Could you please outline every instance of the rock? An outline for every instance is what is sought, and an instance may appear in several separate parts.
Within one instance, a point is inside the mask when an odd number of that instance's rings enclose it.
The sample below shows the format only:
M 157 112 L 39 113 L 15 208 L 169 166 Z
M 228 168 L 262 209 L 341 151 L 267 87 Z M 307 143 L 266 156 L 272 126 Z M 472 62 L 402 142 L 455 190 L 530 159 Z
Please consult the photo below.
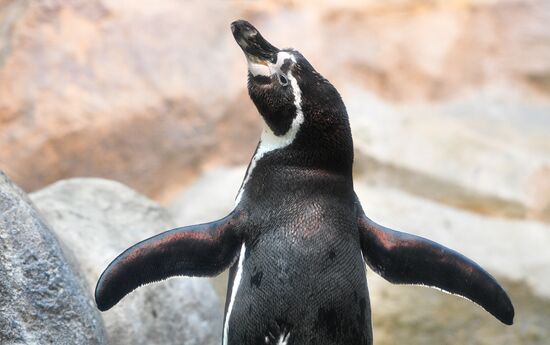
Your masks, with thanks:
M 366 212 L 372 219 L 389 227 L 399 229 L 425 237 L 457 250 L 480 264 L 494 275 L 513 281 L 519 281 L 527 285 L 539 297 L 550 299 L 550 252 L 546 246 L 550 241 L 550 226 L 538 222 L 492 218 L 444 206 L 429 200 L 421 199 L 398 190 L 384 187 L 375 187 L 364 182 L 356 181 L 355 188 Z
M 202 164 L 209 161 L 220 144 L 215 134 L 221 121 L 225 131 L 243 132 L 242 122 L 227 119 L 226 106 L 238 101 L 246 82 L 246 67 L 242 53 L 234 43 L 229 27 L 230 19 L 235 16 L 231 6 L 225 3 L 194 4 L 168 0 L 154 3 L 144 0 L 119 2 L 74 0 L 38 2 L 18 0 L 0 3 L 0 139 L 0 164 L 28 192 L 63 178 L 75 176 L 101 176 L 121 181 L 141 191 L 159 198 L 174 185 L 182 184 L 199 171 Z M 223 144 L 224 150 L 254 147 L 255 139 L 248 143 L 242 135 L 231 142 L 229 136 Z
M 265 21 L 263 25 L 269 29 L 275 42 L 293 42 L 321 73 L 338 84 L 363 87 L 386 99 L 402 102 L 425 100 L 430 101 L 453 98 L 465 91 L 481 88 L 486 85 L 497 84 L 522 93 L 527 100 L 534 100 L 528 95 L 550 97 L 550 33 L 546 28 L 546 23 L 550 18 L 550 4 L 545 0 L 507 1 L 463 0 L 455 2 L 441 1 L 423 2 L 414 0 L 372 1 L 326 2 L 321 5 L 317 1 L 287 2 L 271 1 L 271 5 L 251 3 L 248 7 L 248 17 Z
M 547 115 L 550 108 L 550 103 L 528 103 L 508 93 L 490 89 L 483 97 L 471 95 L 462 99 L 438 104 L 407 106 L 389 104 L 360 89 L 349 90 L 351 96 L 347 104 L 352 124 L 356 157 L 356 173 L 365 178 L 427 198 L 479 213 L 509 218 L 529 218 L 549 222 L 550 213 L 544 211 L 550 208 L 550 189 L 545 184 L 547 173 L 550 166 L 550 119 Z
M 377 345 L 408 344 L 412 345 L 461 344 L 484 345 L 526 344 L 533 345 L 545 345 L 550 335 L 547 325 L 550 320 L 550 302 L 533 293 L 531 289 L 523 283 L 499 279 L 513 300 L 516 310 L 515 324 L 511 326 L 502 325 L 495 319 L 481 308 L 467 300 L 443 293 L 433 289 L 418 286 L 392 285 L 373 273 L 369 272 L 368 279 L 372 307 L 374 338 Z
M 538 188 L 548 166 L 550 75 L 549 2 L 544 0 L 508 1 L 465 0 L 420 2 L 411 0 L 332 2 L 209 2 L 205 4 L 168 0 L 153 2 L 142 0 L 113 2 L 72 0 L 43 2 L 18 0 L 0 2 L 0 164 L 27 190 L 33 190 L 62 177 L 88 175 L 114 178 L 158 199 L 168 200 L 175 189 L 189 181 L 207 166 L 247 163 L 256 142 L 260 120 L 245 92 L 246 67 L 241 53 L 232 38 L 227 25 L 239 16 L 253 21 L 276 46 L 296 46 L 341 92 L 353 118 L 359 151 L 358 164 L 376 164 L 381 174 L 377 177 L 418 195 L 490 215 L 548 221 L 550 202 L 549 188 Z M 398 104 L 382 116 L 375 104 Z
M 73 269 L 67 262 L 58 241 L 45 221 L 27 197 L 4 173 L 0 172 L 0 336 L 0 344 L 27 344 L 31 345 L 46 344 L 107 344 L 105 333 L 101 319 L 88 292 Z
M 369 269 L 367 274 L 373 312 L 374 333 L 376 344 L 432 344 L 463 343 L 484 345 L 515 344 L 544 345 L 550 335 L 547 325 L 550 320 L 550 252 L 547 247 L 550 242 L 550 226 L 539 222 L 495 218 L 454 208 L 383 185 L 373 185 L 369 179 L 356 178 L 355 187 L 367 214 L 373 219 L 384 225 L 426 237 L 461 252 L 480 264 L 498 279 L 508 292 L 515 306 L 516 311 L 515 324 L 510 327 L 505 326 L 481 308 L 463 299 L 448 295 L 429 288 L 393 285 L 385 281 Z M 227 169 L 216 169 L 205 174 L 179 196 L 170 208 L 172 213 L 183 222 L 199 222 L 220 217 L 233 208 L 233 192 L 239 188 L 244 167 Z M 218 280 L 218 289 L 223 295 L 226 281 Z
M 196 224 L 211 221 L 225 216 L 234 208 L 235 200 L 246 172 L 246 167 L 242 166 L 228 168 L 226 167 L 217 168 L 206 172 L 191 185 L 182 191 L 174 201 L 170 204 L 169 209 L 177 223 L 181 225 Z
M 132 190 L 116 182 L 98 179 L 71 179 L 54 184 L 31 195 L 32 199 L 53 227 L 57 235 L 76 259 L 87 281 L 90 291 L 94 288 L 100 274 L 117 255 L 130 246 L 157 233 L 176 227 L 168 212 L 155 203 Z M 222 334 L 221 329 L 223 312 L 212 286 L 207 280 L 198 278 L 176 278 L 142 287 L 124 298 L 120 303 L 107 312 L 102 313 L 110 345 L 141 344 L 219 344 Z
M 550 330 L 546 326 L 550 320 L 550 253 L 547 248 L 550 241 L 550 227 L 538 222 L 495 219 L 447 207 L 409 195 L 398 190 L 371 186 L 361 182 L 356 184 L 356 189 L 366 213 L 374 220 L 387 226 L 423 236 L 457 250 L 480 264 L 498 279 L 510 295 L 516 311 L 515 322 L 511 327 L 504 326 L 482 309 L 466 300 L 442 293 L 429 288 L 391 285 L 369 271 L 368 278 L 372 305 L 375 336 L 378 344 L 432 344 L 463 343 L 484 345 L 503 344 L 545 344 L 550 336 Z

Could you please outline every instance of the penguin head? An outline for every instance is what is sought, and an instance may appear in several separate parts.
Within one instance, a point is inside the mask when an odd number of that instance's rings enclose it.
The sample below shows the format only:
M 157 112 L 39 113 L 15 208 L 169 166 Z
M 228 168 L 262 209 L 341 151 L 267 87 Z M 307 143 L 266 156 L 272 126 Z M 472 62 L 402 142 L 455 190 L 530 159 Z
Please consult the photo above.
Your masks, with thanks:
M 266 135 L 289 145 L 296 142 L 302 150 L 323 150 L 327 156 L 331 151 L 340 158 L 346 159 L 351 167 L 353 147 L 346 110 L 339 93 L 329 82 L 318 73 L 301 53 L 293 49 L 279 49 L 267 41 L 253 25 L 243 20 L 237 20 L 230 25 L 236 41 L 245 54 L 248 65 L 248 90 L 251 98 L 267 125 L 262 136 L 262 142 Z

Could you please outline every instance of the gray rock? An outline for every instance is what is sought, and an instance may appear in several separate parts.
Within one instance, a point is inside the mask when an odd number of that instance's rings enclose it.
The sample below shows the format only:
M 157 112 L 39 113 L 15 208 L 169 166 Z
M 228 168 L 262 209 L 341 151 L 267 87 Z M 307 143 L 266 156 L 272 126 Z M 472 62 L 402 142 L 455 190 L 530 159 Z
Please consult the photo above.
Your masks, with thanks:
M 44 220 L 24 193 L 10 181 L 4 173 L 0 172 L 0 344 L 107 344 L 101 319 L 92 302 L 91 296 L 66 260 L 58 241 Z
M 452 208 L 390 188 L 370 185 L 356 180 L 355 188 L 366 212 L 372 219 L 384 225 L 426 237 L 459 251 L 477 262 L 494 275 L 507 291 L 515 307 L 516 314 L 513 327 L 504 326 L 481 308 L 464 299 L 442 293 L 435 290 L 423 287 L 392 285 L 370 271 L 368 276 L 376 343 L 380 345 L 401 344 L 418 345 L 423 344 L 456 344 L 492 345 L 517 344 L 541 345 L 547 344 L 550 334 L 550 252 L 547 247 L 550 242 L 550 225 L 530 221 L 508 220 L 488 217 Z
M 171 217 L 162 207 L 121 184 L 101 179 L 72 179 L 59 182 L 31 195 L 32 199 L 54 228 L 56 233 L 76 260 L 84 275 L 91 291 L 95 286 L 100 274 L 119 253 L 139 241 L 175 226 Z M 175 344 L 198 345 L 219 344 L 221 338 L 222 312 L 218 299 L 211 285 L 207 280 L 198 278 L 176 278 L 142 287 L 124 298 L 120 303 L 107 312 L 102 313 L 110 345 Z
M 223 167 L 211 170 L 206 172 L 192 184 L 178 195 L 169 206 L 169 210 L 178 224 L 194 224 L 207 222 L 226 216 L 234 207 L 235 199 L 246 172 L 246 166 L 239 166 L 237 167 L 227 168 Z M 215 191 L 214 198 L 212 193 Z

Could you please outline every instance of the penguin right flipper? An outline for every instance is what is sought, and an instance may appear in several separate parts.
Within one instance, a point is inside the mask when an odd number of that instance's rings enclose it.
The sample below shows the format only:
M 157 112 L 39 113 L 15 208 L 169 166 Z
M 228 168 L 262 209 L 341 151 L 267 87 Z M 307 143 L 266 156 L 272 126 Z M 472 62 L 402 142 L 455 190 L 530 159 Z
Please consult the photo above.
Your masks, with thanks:
M 390 229 L 382 226 L 369 219 L 364 213 L 357 200 L 358 220 L 361 246 L 365 260 L 369 267 L 391 283 L 422 285 L 438 288 L 444 291 L 464 297 L 479 305 L 505 324 L 512 325 L 514 316 L 514 308 L 508 296 L 504 290 L 490 274 L 470 259 L 455 251 L 424 238 Z
M 101 311 L 108 310 L 122 299 L 127 294 L 142 285 L 179 275 L 192 276 L 215 276 L 230 266 L 238 255 L 241 244 L 239 233 L 239 225 L 244 222 L 242 213 L 235 211 L 222 219 L 208 223 L 173 229 L 147 239 L 129 248 L 112 261 L 102 274 L 98 281 L 95 292 L 96 304 Z

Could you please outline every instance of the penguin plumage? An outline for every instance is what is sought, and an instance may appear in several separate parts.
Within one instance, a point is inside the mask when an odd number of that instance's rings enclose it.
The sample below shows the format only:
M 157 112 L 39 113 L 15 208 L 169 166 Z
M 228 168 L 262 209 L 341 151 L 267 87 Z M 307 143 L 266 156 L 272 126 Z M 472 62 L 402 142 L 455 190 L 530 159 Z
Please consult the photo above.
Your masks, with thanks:
M 236 199 L 235 209 L 222 220 L 171 230 L 136 244 L 117 257 L 107 268 L 98 281 L 95 295 L 98 308 L 103 311 L 112 307 L 127 294 L 141 285 L 178 275 L 193 276 L 213 276 L 230 267 L 223 333 L 223 345 L 263 344 L 372 345 L 371 313 L 366 279 L 365 264 L 392 283 L 428 285 L 470 299 L 481 306 L 505 324 L 512 324 L 514 312 L 510 299 L 492 276 L 471 260 L 454 251 L 426 239 L 380 226 L 366 217 L 354 192 L 352 179 L 353 143 L 345 106 L 336 89 L 318 73 L 298 51 L 273 47 L 248 21 L 235 21 L 231 26 L 234 37 L 248 60 L 248 93 L 266 124 Z

